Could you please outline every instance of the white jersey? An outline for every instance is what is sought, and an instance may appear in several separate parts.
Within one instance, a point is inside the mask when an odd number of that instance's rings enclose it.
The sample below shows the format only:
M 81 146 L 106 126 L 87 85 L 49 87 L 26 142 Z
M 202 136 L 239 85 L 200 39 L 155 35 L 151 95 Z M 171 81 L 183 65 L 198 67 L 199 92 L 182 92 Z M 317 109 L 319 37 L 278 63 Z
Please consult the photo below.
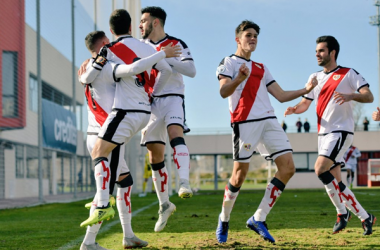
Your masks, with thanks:
M 236 78 L 237 75 L 242 64 L 244 64 L 248 67 L 250 74 L 236 89 L 232 95 L 228 97 L 229 103 L 229 108 L 231 115 L 231 123 L 237 123 L 247 121 L 252 121 L 270 118 L 275 118 L 274 110 L 270 102 L 269 95 L 267 89 L 269 85 L 275 82 L 271 74 L 266 66 L 260 63 L 255 62 L 235 55 L 225 57 L 221 62 L 216 73 L 217 77 L 222 76 L 228 77 L 232 79 Z
M 355 146 L 350 146 L 348 150 L 346 151 L 344 155 L 344 159 L 346 163 L 347 164 L 352 165 L 356 165 L 357 163 L 357 158 L 361 156 L 361 153 L 358 148 L 354 147 Z
M 180 45 L 182 51 L 180 56 L 175 58 L 166 58 L 167 63 L 172 66 L 172 74 L 167 82 L 164 87 L 159 89 L 155 87 L 150 91 L 153 91 L 153 96 L 159 97 L 160 96 L 164 96 L 170 94 L 184 95 L 185 87 L 182 74 L 176 70 L 176 66 L 180 62 L 184 62 L 186 61 L 190 63 L 186 64 L 182 64 L 181 67 L 184 67 L 183 71 L 194 71 L 195 76 L 195 69 L 192 56 L 189 49 L 185 43 L 181 40 L 166 34 L 165 38 L 155 43 L 148 39 L 142 41 L 149 45 L 156 50 L 160 51 L 162 47 L 164 47 L 171 43 L 174 45 Z M 152 72 L 158 80 L 160 76 L 156 69 Z
M 339 131 L 345 131 L 350 133 L 354 133 L 353 102 L 346 102 L 341 105 L 337 104 L 333 99 L 333 95 L 335 91 L 338 92 L 348 94 L 354 93 L 361 88 L 369 85 L 363 77 L 356 71 L 353 69 L 339 66 L 330 72 L 326 73 L 322 71 L 310 75 L 308 82 L 316 75 L 319 84 L 309 93 L 303 96 L 305 98 L 311 100 L 316 100 L 316 107 L 318 122 L 318 134 L 324 134 Z
M 114 100 L 116 85 L 114 80 L 111 74 L 107 74 L 107 72 L 112 72 L 115 65 L 111 63 L 107 63 L 104 67 L 102 71 L 100 71 L 97 77 L 89 84 L 85 84 L 85 95 L 87 100 L 88 120 L 88 126 L 87 133 L 92 134 L 97 134 L 107 117 L 110 112 L 111 112 Z M 86 72 L 80 76 L 80 81 L 85 82 L 85 78 L 87 77 L 87 73 L 91 72 L 92 66 L 94 59 L 93 57 L 89 62 L 86 67 Z
M 120 78 L 115 78 L 116 83 L 117 81 L 113 109 L 124 110 L 128 111 L 150 113 L 151 109 L 151 105 L 149 101 L 149 95 L 148 97 L 149 88 L 152 84 L 152 78 L 150 74 L 152 66 L 145 71 L 137 75 Z M 137 60 L 150 56 L 156 52 L 153 48 L 128 35 L 119 38 L 118 40 L 106 46 L 108 47 L 107 59 L 118 64 L 131 64 Z

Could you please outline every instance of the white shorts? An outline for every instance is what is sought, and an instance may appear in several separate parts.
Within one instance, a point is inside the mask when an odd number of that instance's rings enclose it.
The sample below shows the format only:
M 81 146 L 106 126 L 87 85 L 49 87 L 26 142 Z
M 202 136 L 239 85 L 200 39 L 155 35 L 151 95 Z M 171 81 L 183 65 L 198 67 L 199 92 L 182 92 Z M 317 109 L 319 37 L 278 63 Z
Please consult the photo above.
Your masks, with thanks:
M 113 110 L 108 116 L 101 129 L 99 133 L 98 137 L 106 141 L 119 145 L 130 142 L 129 141 L 132 137 L 146 126 L 149 120 L 150 114 L 141 112 L 131 112 L 123 110 Z
M 353 141 L 353 134 L 349 132 L 343 131 L 336 132 L 332 132 L 327 134 L 318 135 L 318 155 L 323 156 L 333 161 L 334 165 L 341 164 L 342 168 L 346 164 L 343 157 L 345 152 L 346 152 Z
M 353 172 L 357 171 L 356 170 L 356 163 L 355 165 L 353 164 L 347 164 L 346 162 L 345 167 L 347 169 L 349 169 Z
M 265 159 L 269 160 L 273 159 L 274 160 L 279 156 L 293 151 L 286 134 L 274 116 L 266 119 L 257 121 L 249 121 L 249 122 L 233 124 L 233 156 L 235 161 L 248 163 L 256 148 Z
M 117 181 L 117 177 L 122 173 L 125 173 L 130 172 L 125 160 L 124 154 L 125 152 L 125 145 L 118 145 L 110 154 L 107 158 L 110 165 L 111 173 L 111 183 L 113 181 Z M 88 134 L 87 137 L 87 148 L 90 154 L 91 154 L 93 148 L 97 139 L 98 139 L 98 135 L 94 134 Z M 116 179 L 114 180 L 113 179 L 114 177 Z
M 185 117 L 184 102 L 183 98 L 180 96 L 167 96 L 165 97 L 155 97 L 151 107 L 151 116 L 148 124 L 142 131 L 141 145 L 145 146 L 146 144 L 151 143 L 160 143 L 165 145 L 167 134 L 167 128 L 171 125 L 178 125 L 184 128 Z

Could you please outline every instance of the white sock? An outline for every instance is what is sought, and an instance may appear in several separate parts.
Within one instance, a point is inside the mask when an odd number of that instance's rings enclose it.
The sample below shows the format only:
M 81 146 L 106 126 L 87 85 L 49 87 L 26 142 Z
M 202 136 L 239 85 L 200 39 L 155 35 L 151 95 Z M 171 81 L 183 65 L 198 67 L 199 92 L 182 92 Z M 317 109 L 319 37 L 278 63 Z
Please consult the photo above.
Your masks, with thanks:
M 87 226 L 86 234 L 84 239 L 83 242 L 86 245 L 90 245 L 95 244 L 96 237 L 98 233 L 101 226 L 102 222 L 96 224 L 91 226 Z M 90 215 L 93 213 L 97 206 L 97 196 L 96 194 L 93 200 L 92 205 L 90 209 Z
M 97 203 L 98 207 L 105 207 L 108 205 L 109 199 L 109 189 L 110 175 L 110 171 L 109 164 L 107 158 L 104 158 L 97 162 L 95 166 L 95 171 L 94 171 L 97 189 L 97 194 L 96 194 L 98 199 Z
M 159 200 L 159 204 L 161 205 L 164 203 L 169 201 L 168 188 L 168 174 L 167 169 L 168 168 L 164 167 L 158 170 L 153 170 L 152 173 L 152 177 L 156 192 L 157 195 Z
M 346 214 L 347 212 L 346 208 L 341 197 L 339 186 L 339 185 L 336 179 L 334 178 L 331 182 L 326 185 L 324 185 L 327 193 L 329 196 L 331 201 L 336 208 L 337 214 Z
M 232 210 L 240 189 L 238 191 L 234 192 L 229 189 L 229 185 L 231 185 L 232 184 L 227 184 L 225 187 L 224 197 L 223 202 L 222 211 L 220 215 L 220 218 L 222 222 L 228 222 L 230 219 L 230 215 L 232 211 Z
M 285 186 L 281 181 L 276 178 L 274 178 L 267 186 L 264 196 L 259 206 L 254 215 L 255 222 L 256 221 L 265 221 L 267 216 L 282 193 L 281 188 L 282 190 L 286 187 Z M 277 186 L 281 186 L 282 187 L 277 187 Z
M 176 164 L 178 173 L 180 179 L 184 179 L 189 180 L 190 160 L 189 151 L 186 145 L 181 144 L 174 147 L 173 159 L 175 164 Z
M 361 205 L 357 200 L 354 194 L 350 189 L 346 187 L 341 193 L 341 196 L 346 207 L 353 213 L 362 221 L 368 218 L 369 216 L 367 212 Z
M 132 213 L 130 196 L 132 191 L 132 186 L 131 186 L 124 188 L 118 188 L 117 193 L 117 208 L 119 212 L 119 215 L 121 223 L 123 229 L 123 233 L 124 237 L 131 238 L 134 236 L 134 235 L 131 224 Z

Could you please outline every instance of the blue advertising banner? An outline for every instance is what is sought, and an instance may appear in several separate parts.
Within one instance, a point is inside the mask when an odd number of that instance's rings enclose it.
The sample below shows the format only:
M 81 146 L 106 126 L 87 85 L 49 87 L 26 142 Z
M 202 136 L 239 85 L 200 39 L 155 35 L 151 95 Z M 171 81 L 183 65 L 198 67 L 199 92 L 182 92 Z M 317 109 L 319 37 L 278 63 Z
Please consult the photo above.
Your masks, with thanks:
M 50 101 L 43 99 L 42 102 L 42 114 L 43 136 L 43 146 L 46 147 L 67 151 L 72 153 L 76 153 L 77 141 L 76 116 L 72 112 L 65 109 L 61 106 Z

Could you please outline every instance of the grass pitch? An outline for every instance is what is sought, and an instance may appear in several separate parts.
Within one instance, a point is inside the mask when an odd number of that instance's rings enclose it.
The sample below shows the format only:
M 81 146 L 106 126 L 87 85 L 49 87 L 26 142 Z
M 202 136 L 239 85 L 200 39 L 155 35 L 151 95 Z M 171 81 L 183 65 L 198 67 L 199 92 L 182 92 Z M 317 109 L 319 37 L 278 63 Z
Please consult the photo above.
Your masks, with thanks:
M 245 227 L 246 220 L 253 215 L 263 196 L 265 190 L 241 190 L 236 202 L 231 216 L 228 240 L 226 244 L 218 244 L 215 236 L 215 232 L 223 198 L 223 191 L 206 191 L 200 192 L 187 201 L 174 196 L 170 199 L 177 206 L 177 210 L 169 220 L 165 229 L 159 233 L 155 233 L 153 229 L 158 216 L 158 203 L 154 204 L 157 199 L 155 193 L 143 198 L 132 196 L 132 208 L 135 213 L 132 220 L 133 230 L 138 237 L 149 242 L 148 249 L 380 249 L 380 233 L 376 224 L 372 236 L 362 236 L 363 230 L 359 219 L 354 216 L 344 231 L 332 236 L 332 228 L 336 219 L 336 212 L 324 190 L 317 190 L 285 190 L 267 218 L 267 223 L 271 234 L 276 240 L 275 245 L 264 241 L 252 231 Z M 0 249 L 79 249 L 86 230 L 79 227 L 80 223 L 88 217 L 88 211 L 83 207 L 87 201 L 64 204 L 52 204 L 35 207 L 18 209 L 0 210 Z M 114 219 L 106 222 L 101 226 L 105 231 L 98 233 L 97 242 L 102 246 L 114 250 L 122 249 L 122 230 L 116 215 Z M 365 209 L 380 219 L 380 189 L 354 189 L 356 197 Z

